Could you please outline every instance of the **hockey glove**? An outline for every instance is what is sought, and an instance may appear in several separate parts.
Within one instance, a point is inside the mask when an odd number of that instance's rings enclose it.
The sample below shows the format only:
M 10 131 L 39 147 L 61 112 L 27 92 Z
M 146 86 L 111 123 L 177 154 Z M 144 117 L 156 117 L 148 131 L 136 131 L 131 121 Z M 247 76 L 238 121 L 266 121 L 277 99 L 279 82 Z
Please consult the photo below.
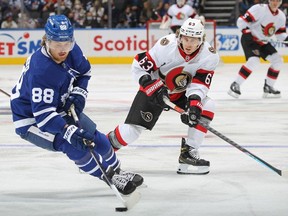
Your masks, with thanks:
M 88 92 L 86 90 L 79 87 L 74 87 L 71 92 L 71 93 L 67 99 L 63 108 L 68 113 L 72 104 L 74 104 L 75 110 L 77 115 L 78 115 L 83 112 L 84 107 L 85 107 L 86 100 Z
M 74 125 L 69 125 L 66 129 L 65 127 L 62 133 L 64 139 L 65 139 L 73 146 L 78 150 L 82 151 L 86 151 L 88 147 L 89 144 L 93 142 L 94 138 L 94 135 L 82 129 L 80 129 Z
M 165 96 L 169 98 L 167 89 L 164 85 L 164 83 L 159 79 L 152 80 L 150 75 L 145 75 L 140 78 L 139 83 L 141 87 L 140 86 L 140 90 L 144 92 L 149 98 L 152 103 L 163 108 L 167 107 L 167 106 L 163 100 L 164 95 Z
M 201 98 L 197 95 L 191 95 L 190 97 L 189 95 L 186 112 L 182 113 L 181 116 L 181 121 L 185 124 L 189 125 L 190 127 L 194 127 L 197 125 L 200 118 L 201 117 L 202 109 L 203 106 L 201 102 Z

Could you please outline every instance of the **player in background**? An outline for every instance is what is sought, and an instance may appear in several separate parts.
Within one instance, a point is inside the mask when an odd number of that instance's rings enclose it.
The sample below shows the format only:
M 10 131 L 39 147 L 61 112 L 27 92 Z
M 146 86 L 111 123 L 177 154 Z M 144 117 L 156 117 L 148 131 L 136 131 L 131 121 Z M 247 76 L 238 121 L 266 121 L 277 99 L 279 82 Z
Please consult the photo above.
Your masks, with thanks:
M 102 180 L 104 179 L 101 171 L 92 157 L 89 149 L 85 144 L 87 140 L 95 143 L 94 151 L 95 155 L 101 162 L 103 168 L 117 188 L 123 194 L 130 194 L 144 181 L 140 175 L 125 171 L 120 169 L 120 163 L 106 135 L 96 129 L 96 124 L 87 116 L 83 112 L 88 92 L 87 89 L 91 71 L 91 66 L 74 39 L 73 34 L 74 30 L 68 18 L 63 15 L 53 15 L 48 18 L 45 27 L 45 34 L 42 40 L 41 47 L 35 53 L 28 57 L 23 67 L 22 74 L 16 86 L 12 89 L 11 102 L 11 108 L 13 116 L 13 120 L 16 132 L 20 137 L 39 147 L 49 150 L 63 153 L 79 167 L 83 171 Z M 75 106 L 75 110 L 79 117 L 81 128 L 77 127 L 72 117 L 68 115 L 70 110 L 71 105 Z
M 208 125 L 214 116 L 214 101 L 207 96 L 211 84 L 214 71 L 219 62 L 219 56 L 216 52 L 205 39 L 204 27 L 200 20 L 196 19 L 188 18 L 177 32 L 160 38 L 157 42 L 149 51 L 137 54 L 134 59 L 132 65 L 132 73 L 135 80 L 140 85 L 124 124 L 118 125 L 115 130 L 110 132 L 108 136 L 115 150 L 135 141 L 145 129 L 152 130 L 162 112 L 168 106 L 163 102 L 163 97 L 167 97 L 174 103 L 186 111 L 181 117 L 181 121 L 188 125 L 188 140 L 182 138 L 181 152 L 179 158 L 179 167 L 177 173 L 182 174 L 205 174 L 209 173 L 210 162 L 200 158 L 199 153 L 199 149 L 208 130 L 197 123 L 200 120 Z
M 163 18 L 160 28 L 164 29 L 169 26 L 172 32 L 175 33 L 181 26 L 184 22 L 186 20 L 189 18 L 196 18 L 201 20 L 203 24 L 205 23 L 205 19 L 203 16 L 199 16 L 197 13 L 196 9 L 192 8 L 189 4 L 186 4 L 186 0 L 176 0 L 176 4 L 172 4 L 168 9 L 167 13 Z
M 242 32 L 241 42 L 247 62 L 241 67 L 236 78 L 230 87 L 228 94 L 237 99 L 241 94 L 240 87 L 253 71 L 257 70 L 260 63 L 260 58 L 268 60 L 271 64 L 267 72 L 266 78 L 264 82 L 263 95 L 264 98 L 272 97 L 277 98 L 281 97 L 280 91 L 276 90 L 274 86 L 279 74 L 283 62 L 282 58 L 278 53 L 274 46 L 269 42 L 274 34 L 278 41 L 284 41 L 288 42 L 288 36 L 286 32 L 286 18 L 283 12 L 279 8 L 283 0 L 269 0 L 267 4 L 257 4 L 251 7 L 244 15 L 239 17 L 237 21 L 237 26 Z

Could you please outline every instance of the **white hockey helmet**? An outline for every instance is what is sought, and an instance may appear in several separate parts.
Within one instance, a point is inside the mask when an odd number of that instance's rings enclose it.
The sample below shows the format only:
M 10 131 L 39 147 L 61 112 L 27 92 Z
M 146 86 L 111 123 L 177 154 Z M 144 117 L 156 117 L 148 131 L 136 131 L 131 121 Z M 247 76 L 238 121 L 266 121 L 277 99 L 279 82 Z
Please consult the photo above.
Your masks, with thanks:
M 205 32 L 204 27 L 202 23 L 199 19 L 195 19 L 189 18 L 182 24 L 179 34 L 181 38 L 181 34 L 182 35 L 190 37 L 195 37 L 200 38 L 200 45 L 203 43 L 204 39 Z
M 176 5 L 177 3 L 178 7 L 183 7 L 185 5 L 186 1 L 187 0 L 176 0 Z

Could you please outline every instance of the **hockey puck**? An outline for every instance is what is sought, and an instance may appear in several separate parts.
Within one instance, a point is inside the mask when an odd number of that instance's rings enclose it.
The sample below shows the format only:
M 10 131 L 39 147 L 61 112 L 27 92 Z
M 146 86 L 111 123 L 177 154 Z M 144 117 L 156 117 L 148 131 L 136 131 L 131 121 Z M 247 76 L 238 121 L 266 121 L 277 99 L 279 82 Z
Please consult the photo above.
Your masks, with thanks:
M 128 208 L 126 207 L 116 207 L 115 210 L 117 212 L 124 212 L 128 210 Z

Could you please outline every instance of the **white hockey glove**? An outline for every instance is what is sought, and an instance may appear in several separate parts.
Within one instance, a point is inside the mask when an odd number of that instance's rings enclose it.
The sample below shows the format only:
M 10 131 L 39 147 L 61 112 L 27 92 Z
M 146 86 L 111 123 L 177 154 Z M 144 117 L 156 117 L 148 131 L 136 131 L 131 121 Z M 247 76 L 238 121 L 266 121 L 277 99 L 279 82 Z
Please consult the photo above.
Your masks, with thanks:
M 65 139 L 73 146 L 78 150 L 82 151 L 86 151 L 88 147 L 88 146 L 94 139 L 94 135 L 89 132 L 82 129 L 80 129 L 74 125 L 70 125 L 64 129 L 62 133 L 64 139 Z

